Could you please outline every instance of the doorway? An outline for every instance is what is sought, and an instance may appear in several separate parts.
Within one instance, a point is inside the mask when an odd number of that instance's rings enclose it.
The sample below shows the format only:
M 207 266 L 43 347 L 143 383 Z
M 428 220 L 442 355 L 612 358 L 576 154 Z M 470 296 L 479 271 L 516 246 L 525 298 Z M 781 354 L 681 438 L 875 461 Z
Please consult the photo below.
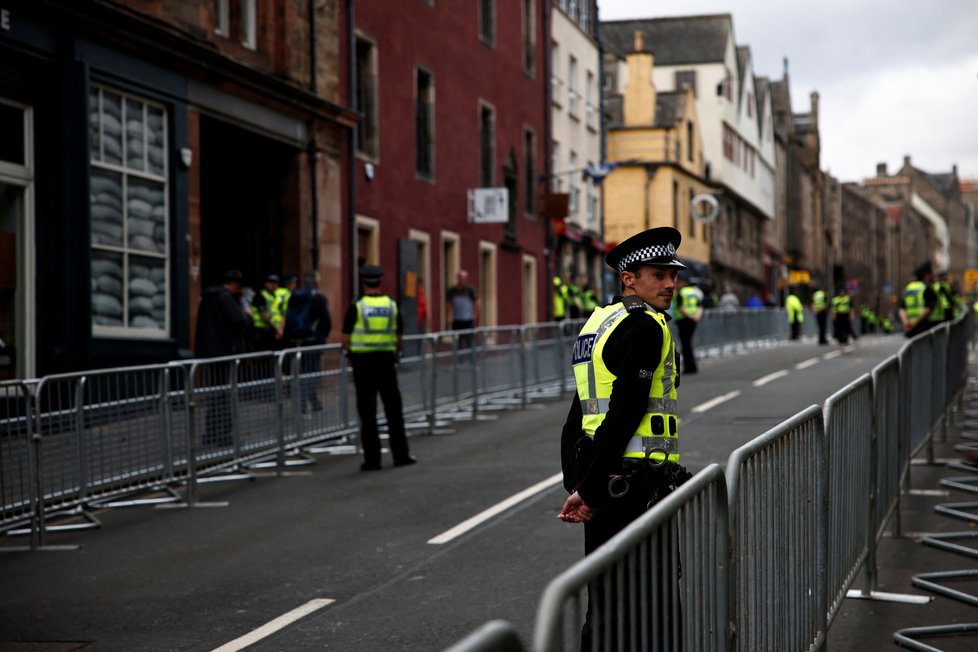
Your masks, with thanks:
M 0 100 L 0 380 L 32 377 L 34 373 L 34 333 L 29 330 L 32 323 L 31 314 L 34 305 L 32 293 L 34 285 L 32 197 L 31 143 L 32 129 L 30 108 Z
M 297 150 L 279 142 L 214 118 L 202 115 L 200 128 L 201 260 L 203 287 L 220 283 L 225 270 L 241 270 L 246 283 L 258 288 L 267 274 L 297 273 L 298 260 L 287 260 L 283 250 L 287 235 L 295 233 L 299 221 L 293 172 Z

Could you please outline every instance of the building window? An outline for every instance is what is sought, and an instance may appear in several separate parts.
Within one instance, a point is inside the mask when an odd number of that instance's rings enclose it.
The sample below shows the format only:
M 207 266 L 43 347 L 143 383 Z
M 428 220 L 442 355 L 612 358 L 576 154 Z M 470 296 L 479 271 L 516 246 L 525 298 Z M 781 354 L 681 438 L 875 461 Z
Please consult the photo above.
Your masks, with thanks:
M 214 0 L 214 8 L 215 16 L 214 29 L 215 33 L 228 39 L 237 38 L 243 46 L 253 50 L 257 48 L 257 0 Z
M 749 118 L 753 118 L 754 112 L 753 103 L 754 105 L 754 97 L 752 93 L 748 91 L 747 106 L 747 114 Z
M 578 174 L 576 169 L 578 164 L 577 153 L 572 150 L 569 153 L 569 160 L 568 181 L 569 205 L 568 209 L 569 215 L 572 219 L 577 215 L 579 204 L 579 195 L 580 191 L 577 184 Z
M 723 153 L 725 158 L 731 161 L 735 161 L 734 154 L 734 145 L 735 135 L 731 128 L 725 124 L 723 126 Z
M 597 225 L 597 198 L 592 180 L 588 179 L 586 186 L 586 193 L 587 201 L 586 205 L 587 219 L 587 227 L 593 227 Z
M 372 158 L 376 158 L 378 154 L 378 118 L 377 95 L 377 55 L 375 45 L 369 40 L 358 37 L 356 43 L 356 109 L 362 116 L 357 129 L 357 146 L 359 154 Z
M 435 126 L 434 95 L 434 79 L 431 73 L 421 68 L 416 68 L 416 113 L 415 118 L 416 140 L 416 172 L 421 176 L 427 179 L 434 178 L 434 130 Z
M 578 18 L 578 0 L 568 0 L 566 3 L 566 11 L 568 15 L 572 21 L 577 22 Z
M 678 181 L 673 180 L 672 187 L 672 203 L 673 223 L 673 227 L 678 230 L 680 229 L 679 218 L 679 195 L 680 193 Z
M 588 71 L 586 75 L 585 95 L 586 109 L 586 126 L 594 130 L 597 130 L 597 122 L 598 108 L 595 104 L 594 100 L 595 96 L 595 80 L 593 72 Z
M 694 149 L 694 125 L 692 121 L 687 121 L 686 126 L 686 134 L 687 156 L 688 162 L 694 162 L 695 158 Z
M 536 35 L 536 29 L 535 0 L 522 0 L 522 27 L 523 69 L 525 73 L 531 77 L 535 75 Z
M 93 334 L 114 336 L 165 337 L 169 335 L 169 234 L 167 113 L 163 106 L 98 85 L 91 85 L 89 96 L 91 249 L 92 319 Z
M 229 37 L 229 29 L 230 17 L 229 0 L 215 0 L 215 32 L 220 35 L 225 37 Z
M 579 23 L 582 30 L 585 34 L 590 34 L 591 21 L 590 16 L 590 0 L 580 0 L 580 18 Z
M 560 100 L 561 96 L 561 90 L 562 81 L 560 77 L 560 51 L 559 44 L 553 40 L 551 48 L 551 96 L 553 103 L 559 106 L 562 104 Z
M 560 169 L 559 146 L 559 141 L 553 140 L 551 148 L 551 188 L 554 193 L 559 193 L 562 189 L 562 172 Z
M 524 128 L 524 171 L 525 179 L 524 212 L 528 215 L 533 215 L 535 212 L 535 203 L 537 183 L 536 156 L 536 134 L 531 128 Z
M 479 123 L 480 171 L 480 187 L 493 187 L 495 179 L 494 173 L 495 163 L 495 118 L 493 106 L 480 102 Z
M 257 0 L 241 0 L 242 45 L 250 49 L 256 49 L 257 45 L 257 27 L 256 23 L 257 19 L 256 4 Z
M 696 222 L 694 219 L 692 206 L 694 197 L 694 191 L 691 187 L 688 191 L 688 199 L 686 207 L 689 217 L 689 231 L 688 235 L 691 239 L 696 237 Z
M 578 61 L 574 56 L 570 56 L 568 67 L 568 114 L 572 116 L 576 116 L 578 112 L 578 101 L 579 97 L 576 82 Z
M 479 0 L 479 36 L 482 41 L 491 46 L 495 46 L 495 0 Z
M 697 96 L 696 74 L 696 70 L 681 70 L 675 72 L 675 85 L 678 91 L 688 87 L 693 91 L 694 97 Z

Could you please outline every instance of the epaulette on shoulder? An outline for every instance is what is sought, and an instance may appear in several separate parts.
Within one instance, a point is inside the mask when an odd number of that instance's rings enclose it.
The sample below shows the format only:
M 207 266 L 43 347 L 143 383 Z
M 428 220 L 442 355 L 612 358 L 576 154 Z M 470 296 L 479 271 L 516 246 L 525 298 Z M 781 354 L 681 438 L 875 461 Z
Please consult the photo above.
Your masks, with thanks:
M 628 313 L 640 312 L 644 312 L 647 308 L 646 304 L 638 295 L 631 295 L 622 298 L 622 303 Z

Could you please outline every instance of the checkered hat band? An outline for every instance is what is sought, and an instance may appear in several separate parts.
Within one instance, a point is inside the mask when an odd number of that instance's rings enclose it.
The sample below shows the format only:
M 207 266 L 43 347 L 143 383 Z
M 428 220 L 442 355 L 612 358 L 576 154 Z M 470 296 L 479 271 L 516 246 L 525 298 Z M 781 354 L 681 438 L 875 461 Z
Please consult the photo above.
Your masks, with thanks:
M 675 248 L 671 243 L 663 245 L 655 245 L 638 249 L 628 254 L 619 262 L 618 269 L 619 272 L 623 271 L 635 262 L 642 262 L 660 260 L 664 262 L 672 262 L 675 256 Z

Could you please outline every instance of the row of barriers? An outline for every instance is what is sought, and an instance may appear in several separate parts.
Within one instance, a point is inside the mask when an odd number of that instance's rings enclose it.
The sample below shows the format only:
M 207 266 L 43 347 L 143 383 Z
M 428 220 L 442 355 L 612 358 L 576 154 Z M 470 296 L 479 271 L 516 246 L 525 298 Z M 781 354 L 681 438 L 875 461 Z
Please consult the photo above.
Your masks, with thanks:
M 529 649 L 539 652 L 578 649 L 586 604 L 590 599 L 591 650 L 679 650 L 700 651 L 813 650 L 825 648 L 828 631 L 846 596 L 876 597 L 876 549 L 888 528 L 900 534 L 900 491 L 909 484 L 911 459 L 922 454 L 934 462 L 933 438 L 947 435 L 947 426 L 965 389 L 973 317 L 970 313 L 909 340 L 896 354 L 829 397 L 822 406 L 813 405 L 731 453 L 725 469 L 713 463 L 607 543 L 548 583 L 541 600 Z M 512 624 L 494 620 L 450 648 L 451 652 L 521 652 L 525 649 Z M 851 590 L 863 568 L 864 588 Z
M 237 356 L 45 376 L 40 379 L 0 383 L 0 533 L 30 536 L 32 549 L 43 545 L 48 531 L 98 527 L 93 508 L 168 503 L 195 504 L 200 482 L 255 477 L 255 469 L 310 463 L 314 452 L 355 452 L 358 425 L 351 373 L 340 346 L 335 344 Z M 582 322 L 571 321 L 407 336 L 398 375 L 409 432 L 433 433 L 457 420 L 477 418 L 481 411 L 523 407 L 532 400 L 564 395 L 570 371 L 568 353 Z M 789 327 L 782 309 L 707 311 L 698 341 L 704 354 L 714 355 L 786 338 Z M 186 484 L 183 496 L 175 489 Z

